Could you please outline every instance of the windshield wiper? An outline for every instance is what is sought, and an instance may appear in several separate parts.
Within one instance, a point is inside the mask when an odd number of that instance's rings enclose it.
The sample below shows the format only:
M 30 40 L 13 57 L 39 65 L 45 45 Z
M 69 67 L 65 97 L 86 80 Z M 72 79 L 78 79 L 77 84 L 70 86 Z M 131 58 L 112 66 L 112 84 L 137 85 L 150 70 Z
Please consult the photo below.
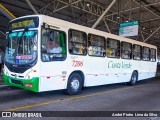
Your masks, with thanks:
M 19 43 L 21 43 L 23 36 L 24 35 L 27 30 L 28 32 L 28 28 L 25 28 L 18 42 Z
M 17 48 L 18 49 L 14 49 L 16 50 L 15 52 L 14 59 L 15 57 L 15 62 L 17 65 L 16 60 L 16 55 L 18 55 L 18 50 L 19 52 L 20 45 L 22 41 L 23 36 L 26 31 L 28 31 L 28 28 L 24 28 L 24 30 L 19 40 L 17 40 L 17 46 L 16 44 Z M 17 33 L 17 37 L 18 39 L 18 35 Z
M 19 45 L 21 44 L 23 36 L 24 35 L 27 30 L 28 32 L 28 28 L 25 28 L 17 44 L 17 55 L 19 50 Z

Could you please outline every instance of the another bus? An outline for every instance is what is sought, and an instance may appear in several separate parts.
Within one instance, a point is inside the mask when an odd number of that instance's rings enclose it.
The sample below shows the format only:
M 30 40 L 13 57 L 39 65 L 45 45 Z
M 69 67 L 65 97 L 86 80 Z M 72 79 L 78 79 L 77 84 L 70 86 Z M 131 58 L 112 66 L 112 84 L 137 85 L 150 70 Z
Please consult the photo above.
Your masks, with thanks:
M 149 44 L 122 37 L 105 32 L 90 28 L 79 25 L 55 18 L 43 15 L 32 15 L 18 18 L 13 20 L 9 23 L 8 28 L 6 40 L 5 63 L 3 77 L 4 82 L 6 85 L 13 86 L 36 92 L 56 90 L 64 89 L 67 93 L 73 95 L 79 93 L 83 87 L 95 86 L 108 84 L 119 83 L 130 83 L 130 85 L 134 85 L 138 81 L 153 77 L 155 77 L 156 73 L 157 65 L 156 58 L 157 60 L 157 47 Z

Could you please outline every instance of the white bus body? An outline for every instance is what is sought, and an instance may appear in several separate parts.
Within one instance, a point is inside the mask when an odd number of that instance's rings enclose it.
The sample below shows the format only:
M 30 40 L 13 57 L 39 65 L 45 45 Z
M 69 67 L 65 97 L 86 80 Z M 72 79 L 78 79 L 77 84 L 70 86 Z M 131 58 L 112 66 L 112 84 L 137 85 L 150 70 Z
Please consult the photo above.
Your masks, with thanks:
M 38 44 L 37 51 L 38 55 L 36 64 L 22 73 L 14 72 L 10 71 L 6 65 L 4 67 L 4 72 L 3 76 L 5 84 L 18 87 L 36 92 L 48 91 L 53 90 L 67 89 L 68 79 L 69 81 L 69 76 L 73 73 L 77 72 L 81 77 L 83 81 L 83 87 L 103 85 L 107 84 L 120 83 L 130 82 L 133 71 L 136 71 L 138 76 L 138 81 L 153 77 L 156 75 L 157 63 L 156 61 L 148 61 L 128 59 L 116 58 L 110 58 L 106 56 L 104 57 L 100 57 L 85 55 L 74 55 L 69 53 L 68 43 L 68 34 L 70 29 L 76 30 L 84 32 L 88 35 L 90 33 L 96 35 L 105 37 L 106 41 L 109 38 L 118 40 L 121 42 L 126 42 L 155 49 L 157 52 L 157 47 L 149 44 L 122 37 L 101 31 L 72 23 L 62 20 L 47 16 L 41 15 L 34 15 L 30 16 L 26 16 L 15 19 L 17 20 L 22 18 L 31 17 L 39 17 L 39 26 L 36 28 L 29 28 L 32 30 L 38 30 L 38 39 L 37 46 Z M 45 23 L 53 27 L 49 28 L 56 30 L 65 32 L 66 36 L 66 59 L 61 61 L 57 61 L 43 62 L 41 56 L 41 48 L 42 30 L 41 25 L 42 27 L 43 23 Z M 32 81 L 32 78 L 38 78 L 38 83 L 37 81 L 35 85 L 29 82 Z M 15 81 L 22 81 L 16 83 Z M 11 81 L 13 78 L 14 82 Z M 19 31 L 18 29 L 14 31 Z M 15 66 L 17 65 L 12 65 Z

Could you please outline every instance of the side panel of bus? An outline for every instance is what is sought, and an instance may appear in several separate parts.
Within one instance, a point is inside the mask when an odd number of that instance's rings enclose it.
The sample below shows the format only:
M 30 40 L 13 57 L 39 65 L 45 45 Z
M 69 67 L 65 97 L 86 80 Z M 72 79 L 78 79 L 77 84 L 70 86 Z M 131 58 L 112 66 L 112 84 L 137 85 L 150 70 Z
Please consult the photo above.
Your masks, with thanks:
M 71 62 L 68 62 L 68 56 L 66 52 L 66 59 L 60 60 L 44 61 L 43 61 L 41 57 L 40 59 L 41 63 L 40 64 L 40 80 L 39 91 L 45 91 L 54 90 L 65 89 L 67 81 L 66 80 L 68 79 L 67 72 L 70 71 Z M 65 31 L 66 37 L 66 44 L 67 42 L 67 34 L 68 30 L 66 30 L 66 33 L 65 30 L 63 30 L 64 33 Z M 41 38 L 44 39 L 46 38 Z M 41 52 L 40 53 L 41 55 Z
M 138 80 L 146 79 L 155 76 L 155 69 L 151 71 L 151 68 L 156 67 L 156 66 L 155 62 L 146 61 L 130 60 L 118 58 L 118 59 L 114 58 L 102 57 L 98 57 L 86 55 L 71 55 L 68 51 L 66 60 L 62 61 L 41 62 L 40 69 L 40 86 L 39 91 L 45 91 L 62 89 L 66 89 L 69 75 L 73 72 L 76 71 L 82 71 L 85 77 L 84 86 L 94 86 L 108 84 L 116 83 L 129 82 L 133 71 L 136 70 L 138 71 Z M 81 66 L 77 66 L 75 61 L 81 62 L 84 64 Z M 68 50 L 68 35 L 66 36 L 67 40 L 67 52 Z M 65 29 L 66 34 L 68 34 L 68 29 Z M 66 73 L 65 75 L 63 74 Z
M 150 79 L 151 77 L 155 77 L 156 73 L 157 68 L 156 70 L 157 66 L 157 62 L 150 62 L 149 75 Z M 154 69 L 153 70 L 153 68 L 154 68 Z

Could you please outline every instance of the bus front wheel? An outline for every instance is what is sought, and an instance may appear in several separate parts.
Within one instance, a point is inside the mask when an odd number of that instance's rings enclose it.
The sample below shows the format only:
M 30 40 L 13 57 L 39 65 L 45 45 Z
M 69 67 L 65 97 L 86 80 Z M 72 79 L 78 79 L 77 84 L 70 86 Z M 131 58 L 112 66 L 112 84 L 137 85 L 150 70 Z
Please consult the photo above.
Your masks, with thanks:
M 75 73 L 71 74 L 68 80 L 67 86 L 67 90 L 66 88 L 65 92 L 70 95 L 75 95 L 79 93 L 81 91 L 82 87 L 82 78 L 78 73 Z
M 138 73 L 135 71 L 134 70 L 131 76 L 130 84 L 131 86 L 135 85 L 138 79 Z

